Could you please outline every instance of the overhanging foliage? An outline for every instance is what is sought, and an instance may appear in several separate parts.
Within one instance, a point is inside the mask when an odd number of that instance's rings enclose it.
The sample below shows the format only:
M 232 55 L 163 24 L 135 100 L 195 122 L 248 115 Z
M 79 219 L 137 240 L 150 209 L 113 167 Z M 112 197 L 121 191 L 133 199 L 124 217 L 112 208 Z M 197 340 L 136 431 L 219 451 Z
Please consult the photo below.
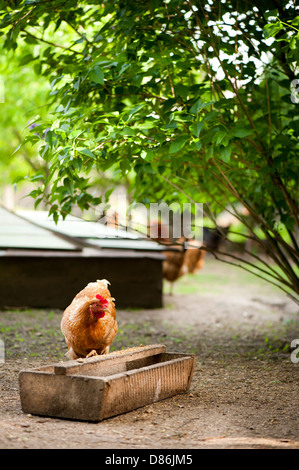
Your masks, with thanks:
M 240 265 L 275 283 L 298 299 L 299 290 L 298 273 L 298 105 L 291 95 L 291 85 L 296 78 L 299 19 L 294 1 L 269 0 L 248 2 L 209 0 L 202 2 L 176 0 L 160 1 L 104 1 L 48 0 L 0 2 L 1 8 L 4 51 L 14 51 L 23 40 L 32 50 L 22 60 L 34 64 L 36 73 L 49 77 L 52 89 L 49 98 L 58 105 L 47 121 L 38 120 L 40 128 L 39 137 L 30 131 L 26 140 L 40 145 L 40 154 L 48 166 L 47 175 L 43 171 L 32 176 L 42 183 L 32 194 L 39 202 L 46 198 L 54 218 L 69 213 L 74 204 L 83 209 L 101 203 L 101 198 L 90 190 L 94 171 L 117 170 L 122 177 L 134 173 L 132 191 L 138 201 L 195 201 L 204 203 L 206 215 L 215 221 L 218 213 L 228 207 L 245 227 L 244 236 L 257 242 L 275 262 L 274 267 L 253 254 L 245 261 L 229 253 L 217 253 L 219 259 Z M 249 215 L 243 215 L 235 209 L 240 202 Z M 45 195 L 45 187 L 50 184 L 52 190 Z M 263 237 L 256 235 L 257 228 Z

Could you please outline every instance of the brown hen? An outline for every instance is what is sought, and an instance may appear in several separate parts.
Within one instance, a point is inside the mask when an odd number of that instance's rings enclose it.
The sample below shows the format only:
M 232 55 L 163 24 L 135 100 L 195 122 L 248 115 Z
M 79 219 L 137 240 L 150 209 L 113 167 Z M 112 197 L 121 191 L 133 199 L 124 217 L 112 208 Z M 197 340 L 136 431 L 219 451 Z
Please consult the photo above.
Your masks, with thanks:
M 171 296 L 173 292 L 173 285 L 176 280 L 183 275 L 182 267 L 184 263 L 185 253 L 184 240 L 180 239 L 177 245 L 169 245 L 170 251 L 162 251 L 166 258 L 163 262 L 163 276 L 170 284 L 170 292 Z
M 203 268 L 206 254 L 206 250 L 204 249 L 195 247 L 191 248 L 189 247 L 186 251 L 182 268 L 182 274 L 193 273 L 193 274 Z M 205 247 L 204 243 L 202 246 Z
M 107 354 L 110 350 L 110 346 L 117 333 L 117 328 L 116 313 L 114 301 L 107 286 L 109 282 L 105 280 L 99 280 L 88 284 L 85 288 L 78 293 L 64 312 L 61 323 L 61 329 L 64 335 L 68 349 L 67 356 L 71 359 L 76 359 L 80 357 L 89 357 L 93 355 Z

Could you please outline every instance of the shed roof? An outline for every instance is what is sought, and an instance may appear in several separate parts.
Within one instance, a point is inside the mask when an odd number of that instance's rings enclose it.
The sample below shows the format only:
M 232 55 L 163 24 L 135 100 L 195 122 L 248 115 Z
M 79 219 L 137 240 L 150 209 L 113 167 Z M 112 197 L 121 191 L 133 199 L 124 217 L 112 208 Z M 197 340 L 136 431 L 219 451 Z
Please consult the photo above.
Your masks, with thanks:
M 18 211 L 18 214 L 30 221 L 42 227 L 67 236 L 75 238 L 79 241 L 86 242 L 90 245 L 96 248 L 111 249 L 134 250 L 150 251 L 152 252 L 156 251 L 161 252 L 162 246 L 155 242 L 148 240 L 141 236 L 133 232 L 117 228 L 110 227 L 98 222 L 87 221 L 71 215 L 66 216 L 65 220 L 60 219 L 56 225 L 53 220 L 48 217 L 48 212 L 44 211 Z
M 137 239 L 139 238 L 138 234 L 117 228 L 110 227 L 98 222 L 87 221 L 72 215 L 67 215 L 64 220 L 60 218 L 56 224 L 53 219 L 49 218 L 47 211 L 42 211 L 20 210 L 16 213 L 30 221 L 50 230 L 66 234 L 66 235 L 79 238 L 122 238 Z
M 22 217 L 19 216 L 0 206 L 0 248 L 3 249 L 13 248 L 20 249 L 32 249 L 55 250 L 76 250 L 80 249 L 75 242 L 73 242 L 60 235 L 28 221 Z

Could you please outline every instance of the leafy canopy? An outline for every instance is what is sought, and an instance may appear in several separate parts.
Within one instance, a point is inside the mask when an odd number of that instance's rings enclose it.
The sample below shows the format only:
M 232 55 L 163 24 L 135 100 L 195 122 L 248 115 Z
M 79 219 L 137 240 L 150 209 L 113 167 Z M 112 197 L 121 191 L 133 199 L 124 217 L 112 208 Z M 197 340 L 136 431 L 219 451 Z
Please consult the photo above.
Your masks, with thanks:
M 91 190 L 96 173 L 114 170 L 121 177 L 134 173 L 132 189 L 135 199 L 144 202 L 162 200 L 167 202 L 191 200 L 204 203 L 206 215 L 215 221 L 218 213 L 228 206 L 243 224 L 245 236 L 253 239 L 268 251 L 277 268 L 258 266 L 256 258 L 249 263 L 250 268 L 298 295 L 298 246 L 296 236 L 298 228 L 298 142 L 299 124 L 296 99 L 292 99 L 290 86 L 296 78 L 296 64 L 298 60 L 299 22 L 298 9 L 293 1 L 263 0 L 249 2 L 210 0 L 199 2 L 188 0 L 109 1 L 43 0 L 0 2 L 1 25 L 4 52 L 16 51 L 22 42 L 31 48 L 22 60 L 34 67 L 36 73 L 48 78 L 51 84 L 49 99 L 56 103 L 54 111 L 38 123 L 40 127 L 40 139 L 31 131 L 25 139 L 34 143 L 39 139 L 40 153 L 48 168 L 33 175 L 41 180 L 33 195 L 38 202 L 45 198 L 54 217 L 69 214 L 74 204 L 85 210 L 102 202 L 98 192 Z M 236 210 L 236 203 L 241 203 L 250 215 L 245 217 Z M 52 189 L 45 193 L 48 184 Z

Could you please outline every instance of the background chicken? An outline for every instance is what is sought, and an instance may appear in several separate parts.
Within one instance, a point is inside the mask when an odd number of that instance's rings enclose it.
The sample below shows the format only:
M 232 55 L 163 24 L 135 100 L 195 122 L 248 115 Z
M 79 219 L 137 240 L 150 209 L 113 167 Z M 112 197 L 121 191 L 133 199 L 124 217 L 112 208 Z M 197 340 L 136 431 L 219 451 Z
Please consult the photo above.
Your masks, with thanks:
M 166 259 L 163 262 L 163 276 L 170 284 L 170 294 L 172 294 L 174 282 L 182 276 L 188 273 L 193 273 L 202 268 L 206 252 L 196 247 L 199 244 L 195 244 L 195 249 L 194 247 L 186 249 L 185 242 L 187 242 L 186 236 L 176 239 L 170 236 L 172 232 L 172 227 L 168 227 L 163 225 L 160 220 L 151 223 L 148 232 L 148 236 L 159 243 L 164 245 L 168 248 L 163 253 Z M 192 241 L 187 243 L 190 247 L 192 245 Z
M 186 253 L 185 251 L 184 261 L 182 267 L 182 274 L 195 273 L 199 270 L 203 268 L 206 254 L 206 249 L 205 251 L 204 246 L 203 244 L 203 249 L 195 247 L 191 248 L 187 248 Z
M 179 277 L 183 275 L 182 267 L 184 262 L 185 254 L 184 242 L 182 242 L 182 245 L 175 245 L 170 247 L 171 251 L 164 251 L 163 253 L 166 258 L 163 262 L 163 276 L 166 280 L 170 282 L 170 294 L 172 294 L 173 288 L 173 284 Z
M 117 333 L 117 328 L 116 313 L 114 301 L 107 286 L 109 282 L 105 280 L 97 280 L 99 281 L 89 283 L 84 289 L 79 292 L 64 312 L 61 323 L 61 329 L 64 335 L 68 349 L 67 356 L 71 359 L 76 359 L 79 357 L 88 357 L 93 355 L 109 353 L 110 346 Z

